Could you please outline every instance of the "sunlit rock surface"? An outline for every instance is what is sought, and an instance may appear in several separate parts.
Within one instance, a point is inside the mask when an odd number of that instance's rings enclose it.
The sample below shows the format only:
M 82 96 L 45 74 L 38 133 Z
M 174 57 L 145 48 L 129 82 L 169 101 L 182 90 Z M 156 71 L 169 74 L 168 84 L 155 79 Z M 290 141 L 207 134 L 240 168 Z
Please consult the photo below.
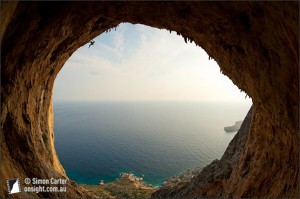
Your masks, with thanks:
M 100 34 L 122 22 L 139 23 L 154 27 L 172 30 L 183 36 L 186 42 L 194 41 L 198 45 L 204 48 L 208 54 L 216 60 L 220 66 L 220 72 L 228 76 L 239 88 L 247 93 L 253 99 L 253 108 L 251 124 L 247 123 L 250 129 L 242 145 L 228 147 L 238 148 L 239 154 L 234 153 L 234 164 L 221 160 L 215 161 L 199 174 L 208 181 L 197 179 L 184 185 L 182 189 L 165 192 L 159 190 L 154 195 L 158 197 L 169 195 L 181 197 L 265 197 L 299 197 L 299 2 L 146 2 L 1 2 L 1 27 L 0 31 L 1 47 L 1 132 L 0 136 L 1 152 L 0 176 L 1 182 L 0 197 L 18 198 L 23 197 L 94 197 L 73 183 L 68 183 L 67 193 L 23 193 L 8 195 L 6 185 L 6 179 L 32 177 L 44 178 L 57 177 L 67 177 L 55 151 L 54 144 L 52 98 L 54 79 L 68 58 L 81 46 Z M 222 159 L 232 160 L 225 154 Z M 229 164 L 228 170 L 221 165 Z

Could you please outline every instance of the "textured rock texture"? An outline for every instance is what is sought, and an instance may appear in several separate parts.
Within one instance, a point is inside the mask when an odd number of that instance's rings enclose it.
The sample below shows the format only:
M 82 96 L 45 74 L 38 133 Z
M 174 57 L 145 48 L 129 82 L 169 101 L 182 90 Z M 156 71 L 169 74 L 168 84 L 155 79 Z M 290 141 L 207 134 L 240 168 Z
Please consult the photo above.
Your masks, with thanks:
M 1 27 L 0 31 L 1 47 L 1 126 L 0 142 L 1 146 L 0 184 L 0 197 L 8 197 L 5 180 L 16 177 L 23 179 L 27 177 L 47 178 L 52 177 L 67 177 L 57 157 L 54 146 L 52 99 L 53 84 L 57 74 L 74 51 L 98 35 L 122 22 L 139 23 L 158 28 L 172 30 L 183 36 L 187 42 L 192 41 L 206 50 L 206 52 L 218 62 L 221 72 L 228 76 L 236 85 L 253 99 L 253 109 L 251 125 L 248 133 L 242 146 L 238 141 L 236 147 L 242 147 L 233 164 L 230 164 L 228 171 L 219 166 L 225 159 L 232 160 L 225 155 L 220 161 L 216 161 L 206 168 L 207 176 L 204 171 L 196 178 L 181 189 L 168 192 L 158 191 L 155 196 L 160 197 L 167 195 L 179 196 L 240 197 L 297 197 L 299 193 L 299 2 L 141 2 L 1 2 Z M 30 194 L 25 193 L 10 195 L 10 197 L 93 197 L 74 183 L 68 183 L 67 194 L 48 193 Z M 206 185 L 200 178 L 209 178 Z M 214 173 L 214 169 L 221 174 Z

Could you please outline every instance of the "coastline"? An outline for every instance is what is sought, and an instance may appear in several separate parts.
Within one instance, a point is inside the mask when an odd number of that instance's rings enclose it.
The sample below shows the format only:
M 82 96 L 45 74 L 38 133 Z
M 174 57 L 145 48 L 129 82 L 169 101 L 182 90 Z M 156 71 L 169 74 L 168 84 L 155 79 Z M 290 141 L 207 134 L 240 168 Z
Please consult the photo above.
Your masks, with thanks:
M 92 185 L 80 184 L 80 186 L 87 190 L 87 191 L 100 197 L 101 198 L 150 198 L 151 194 L 157 190 L 158 188 L 144 182 L 142 177 L 138 177 L 136 176 L 132 173 L 121 173 L 119 178 L 112 182 L 107 183 L 103 182 L 103 184 L 96 185 Z M 102 184 L 101 180 L 100 181 Z
M 138 177 L 131 173 L 120 173 L 120 176 L 115 181 L 107 183 L 101 180 L 99 181 L 100 185 L 94 185 L 78 184 L 89 192 L 98 196 L 101 198 L 150 198 L 152 193 L 156 191 L 161 188 L 177 188 L 183 185 L 191 180 L 191 179 L 202 171 L 202 168 L 198 167 L 193 169 L 188 169 L 182 173 L 171 177 L 166 178 L 162 184 L 158 186 L 154 186 L 143 181 L 143 177 Z

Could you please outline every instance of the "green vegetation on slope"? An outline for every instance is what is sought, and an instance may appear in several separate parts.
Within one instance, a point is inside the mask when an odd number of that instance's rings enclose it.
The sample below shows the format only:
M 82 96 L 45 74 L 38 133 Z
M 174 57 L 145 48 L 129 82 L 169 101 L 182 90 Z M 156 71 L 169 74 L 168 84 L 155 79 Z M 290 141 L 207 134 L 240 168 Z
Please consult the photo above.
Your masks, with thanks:
M 159 189 L 166 189 L 171 190 L 177 188 L 179 188 L 191 180 L 191 179 L 202 171 L 202 168 L 198 167 L 193 169 L 189 169 L 184 172 L 173 177 L 167 178 L 165 182 L 159 187 L 154 187 L 143 182 L 143 179 L 137 177 L 130 173 L 121 173 L 120 178 L 113 182 L 101 185 L 79 185 L 81 186 L 93 194 L 97 195 L 101 198 L 150 198 L 152 193 Z
M 158 189 L 149 185 L 148 185 L 142 181 L 142 179 L 135 176 L 133 174 L 123 173 L 120 178 L 113 182 L 101 185 L 79 185 L 81 186 L 90 192 L 100 197 L 101 198 L 150 198 L 151 194 Z

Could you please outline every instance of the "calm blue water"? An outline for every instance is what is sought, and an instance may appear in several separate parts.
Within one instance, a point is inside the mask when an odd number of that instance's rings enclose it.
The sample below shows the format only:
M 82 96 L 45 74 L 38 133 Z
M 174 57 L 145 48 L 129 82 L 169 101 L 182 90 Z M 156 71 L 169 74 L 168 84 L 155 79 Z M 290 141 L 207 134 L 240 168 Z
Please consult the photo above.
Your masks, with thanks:
M 175 175 L 189 168 L 205 166 L 215 159 L 221 157 L 235 133 L 227 133 L 223 131 L 224 126 L 232 125 L 237 121 L 243 119 L 251 106 L 247 104 L 190 102 L 54 102 L 54 109 L 55 121 L 54 125 L 55 139 L 55 145 L 59 158 L 69 177 L 79 183 L 90 184 L 97 184 L 100 179 L 110 182 L 116 179 L 121 172 L 132 172 L 136 175 L 145 174 L 145 181 L 153 185 L 159 185 L 168 177 Z

